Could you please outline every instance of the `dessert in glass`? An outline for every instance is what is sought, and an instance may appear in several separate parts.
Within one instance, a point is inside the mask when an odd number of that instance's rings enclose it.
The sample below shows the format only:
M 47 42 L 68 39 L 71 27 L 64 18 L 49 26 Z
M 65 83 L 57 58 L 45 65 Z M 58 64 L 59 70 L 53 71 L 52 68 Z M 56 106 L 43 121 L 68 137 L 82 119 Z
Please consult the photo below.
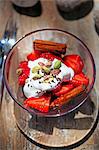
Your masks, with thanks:
M 34 114 L 46 117 L 55 117 L 63 115 L 68 113 L 78 108 L 88 97 L 93 87 L 95 80 L 95 67 L 94 60 L 90 51 L 84 43 L 78 38 L 74 35 L 68 32 L 57 29 L 40 29 L 42 30 L 37 30 L 30 33 L 21 38 L 13 47 L 9 53 L 5 62 L 4 67 L 4 76 L 5 84 L 10 95 L 19 106 L 26 110 L 31 114 Z

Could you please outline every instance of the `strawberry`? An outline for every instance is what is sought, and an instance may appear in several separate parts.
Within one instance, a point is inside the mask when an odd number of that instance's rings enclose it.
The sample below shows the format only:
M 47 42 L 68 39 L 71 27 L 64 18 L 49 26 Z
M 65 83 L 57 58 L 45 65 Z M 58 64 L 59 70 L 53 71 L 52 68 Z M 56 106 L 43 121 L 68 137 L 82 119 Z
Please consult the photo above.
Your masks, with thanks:
M 64 62 L 67 66 L 72 68 L 74 70 L 75 74 L 80 74 L 78 73 L 82 72 L 82 70 L 84 66 L 83 62 L 80 56 L 75 54 L 76 55 L 68 55 L 64 57 Z
M 61 90 L 62 86 L 63 85 L 59 84 L 54 88 L 55 89 L 51 92 L 55 93 Z
M 52 61 L 56 58 L 57 59 L 61 60 L 62 62 L 62 58 L 51 53 L 47 52 L 48 53 L 43 53 L 39 56 L 47 59 L 48 59 Z
M 33 52 L 27 55 L 27 59 L 32 61 L 37 59 L 38 57 L 35 52 Z
M 24 61 L 20 62 L 18 69 L 21 69 L 22 70 L 18 77 L 18 82 L 20 86 L 21 84 L 21 86 L 25 84 L 25 80 L 28 78 L 30 70 L 30 68 L 28 68 L 28 62 L 27 61 Z
M 49 110 L 51 96 L 49 95 L 45 95 L 43 96 L 42 96 L 38 98 L 33 97 L 29 98 L 24 101 L 24 105 L 27 107 L 29 107 L 33 108 L 42 112 L 48 112 Z
M 23 74 L 26 74 L 28 78 L 30 72 L 30 68 L 26 67 L 28 68 L 24 68 L 23 70 Z
M 19 65 L 19 68 L 27 68 L 28 66 L 28 61 L 21 61 Z
M 79 95 L 80 93 L 84 91 L 85 87 L 82 85 L 77 86 L 79 87 L 75 87 L 65 94 L 62 95 L 58 97 L 53 101 L 52 102 L 50 105 L 50 108 L 52 108 L 56 106 L 56 107 L 60 107 L 65 104 L 72 100 L 75 96 Z
M 23 86 L 25 84 L 25 80 L 26 80 L 28 76 L 24 73 L 25 74 L 23 74 L 18 77 L 18 81 L 19 85 Z
M 70 91 L 74 88 L 73 84 L 66 84 L 68 85 L 63 85 L 61 89 L 57 92 L 55 92 L 55 95 L 58 96 L 65 94 Z
M 80 74 L 76 74 L 71 81 L 71 82 L 74 86 L 78 86 L 82 84 L 84 84 L 86 87 L 88 85 L 89 81 L 88 77 L 82 72 Z
M 39 56 L 43 53 L 39 50 L 36 50 L 35 48 L 34 53 L 36 53 L 36 56 L 39 57 L 41 57 Z

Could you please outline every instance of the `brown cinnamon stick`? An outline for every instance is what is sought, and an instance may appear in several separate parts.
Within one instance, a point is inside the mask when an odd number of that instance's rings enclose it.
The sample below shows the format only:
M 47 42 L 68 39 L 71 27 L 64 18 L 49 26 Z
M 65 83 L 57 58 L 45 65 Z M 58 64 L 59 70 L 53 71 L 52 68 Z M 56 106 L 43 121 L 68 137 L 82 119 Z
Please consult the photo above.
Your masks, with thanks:
M 84 85 L 79 85 L 81 86 L 76 87 L 67 93 L 63 95 L 62 95 L 56 99 L 51 103 L 50 107 L 56 107 L 54 106 L 60 107 L 64 104 L 68 103 L 71 99 L 78 95 L 83 91 L 84 91 L 85 87 Z
M 66 52 L 67 45 L 66 44 L 58 43 L 50 41 L 42 40 L 36 40 L 33 42 L 34 50 L 39 50 L 43 52 L 51 52 L 57 54 L 65 54 Z

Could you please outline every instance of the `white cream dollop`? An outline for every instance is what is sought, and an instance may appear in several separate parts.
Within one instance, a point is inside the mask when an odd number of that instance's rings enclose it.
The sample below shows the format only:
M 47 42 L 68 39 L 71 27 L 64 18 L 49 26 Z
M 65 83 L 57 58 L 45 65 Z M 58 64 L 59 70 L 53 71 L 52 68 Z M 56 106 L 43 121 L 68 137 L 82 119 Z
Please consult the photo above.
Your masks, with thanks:
M 23 88 L 24 94 L 27 98 L 34 97 L 38 97 L 42 95 L 43 93 L 40 89 L 36 89 L 33 85 L 33 79 L 28 78 Z
M 59 74 L 54 77 L 52 77 L 53 79 L 48 82 L 45 82 L 45 76 L 43 72 L 42 73 L 40 69 L 39 72 L 42 76 L 40 79 L 36 79 L 36 80 L 32 78 L 35 76 L 35 73 L 32 72 L 33 67 L 38 66 L 39 66 L 39 62 L 43 62 L 41 63 L 45 64 L 49 61 L 47 59 L 43 58 L 39 58 L 33 61 L 28 61 L 28 67 L 30 68 L 30 72 L 29 77 L 26 81 L 26 82 L 23 88 L 24 95 L 28 98 L 31 97 L 38 97 L 42 95 L 47 91 L 51 91 L 52 90 L 65 78 L 67 80 L 71 80 L 74 75 L 74 72 L 72 68 L 68 67 L 63 63 L 61 61 L 61 67 L 58 69 L 60 70 Z M 58 59 L 55 58 L 52 62 L 52 64 L 50 68 L 50 69 L 54 69 L 54 65 L 55 63 Z

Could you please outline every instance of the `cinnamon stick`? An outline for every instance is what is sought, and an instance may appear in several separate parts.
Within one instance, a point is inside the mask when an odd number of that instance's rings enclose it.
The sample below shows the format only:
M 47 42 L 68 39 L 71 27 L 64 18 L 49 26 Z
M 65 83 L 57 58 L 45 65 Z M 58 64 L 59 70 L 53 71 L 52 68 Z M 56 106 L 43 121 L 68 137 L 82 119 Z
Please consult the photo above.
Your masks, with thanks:
M 66 44 L 58 43 L 50 41 L 44 40 L 35 40 L 33 43 L 34 50 L 39 50 L 43 52 L 51 52 L 57 54 L 65 54 L 66 52 L 67 45 Z

